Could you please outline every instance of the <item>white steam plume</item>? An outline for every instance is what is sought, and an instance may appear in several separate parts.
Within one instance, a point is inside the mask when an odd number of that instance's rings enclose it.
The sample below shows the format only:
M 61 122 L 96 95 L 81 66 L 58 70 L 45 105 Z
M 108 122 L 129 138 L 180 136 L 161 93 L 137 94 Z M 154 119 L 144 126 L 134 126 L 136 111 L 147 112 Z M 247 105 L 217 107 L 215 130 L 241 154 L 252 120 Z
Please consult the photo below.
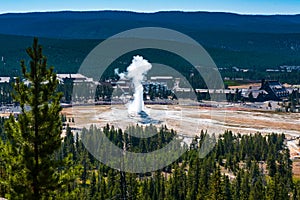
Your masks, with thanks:
M 141 56 L 137 55 L 135 57 L 134 55 L 132 62 L 127 68 L 127 72 L 123 73 L 118 73 L 118 69 L 115 69 L 115 73 L 121 77 L 119 78 L 126 78 L 131 79 L 134 86 L 134 100 L 129 104 L 128 109 L 128 113 L 131 114 L 138 114 L 142 111 L 144 111 L 143 90 L 142 82 L 144 78 L 147 73 L 152 67 L 152 65 L 146 60 Z

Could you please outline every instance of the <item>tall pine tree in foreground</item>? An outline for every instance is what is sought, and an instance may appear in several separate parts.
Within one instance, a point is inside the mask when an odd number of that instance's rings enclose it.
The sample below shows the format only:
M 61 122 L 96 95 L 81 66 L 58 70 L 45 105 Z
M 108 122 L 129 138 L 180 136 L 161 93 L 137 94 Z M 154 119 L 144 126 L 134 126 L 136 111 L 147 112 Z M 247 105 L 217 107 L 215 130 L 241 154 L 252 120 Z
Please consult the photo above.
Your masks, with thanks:
M 22 72 L 23 78 L 27 81 L 27 85 L 21 78 L 17 78 L 14 87 L 14 100 L 20 103 L 21 112 L 17 120 L 11 115 L 5 126 L 8 139 L 5 145 L 3 158 L 7 162 L 8 170 L 8 178 L 7 183 L 9 198 L 14 199 L 49 199 L 55 195 L 55 191 L 61 187 L 61 183 L 60 174 L 57 169 L 61 166 L 61 162 L 57 161 L 53 155 L 61 146 L 61 131 L 62 127 L 61 123 L 60 114 L 61 109 L 60 104 L 61 94 L 56 92 L 58 81 L 52 67 L 47 68 L 47 60 L 42 52 L 42 48 L 38 43 L 38 39 L 34 38 L 33 47 L 29 47 L 26 51 L 30 58 L 30 68 L 26 69 L 25 61 L 21 61 Z

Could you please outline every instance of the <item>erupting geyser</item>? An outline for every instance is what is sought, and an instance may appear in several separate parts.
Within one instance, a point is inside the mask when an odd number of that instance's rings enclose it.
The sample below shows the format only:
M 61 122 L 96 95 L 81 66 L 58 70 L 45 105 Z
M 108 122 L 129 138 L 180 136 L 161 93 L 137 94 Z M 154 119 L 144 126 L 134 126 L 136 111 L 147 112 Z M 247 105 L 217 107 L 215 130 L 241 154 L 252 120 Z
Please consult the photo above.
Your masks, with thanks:
M 132 63 L 127 67 L 127 72 L 118 74 L 118 69 L 115 70 L 115 73 L 119 75 L 121 78 L 124 77 L 132 80 L 132 81 L 134 88 L 134 93 L 133 97 L 134 97 L 133 101 L 129 103 L 128 107 L 128 111 L 129 115 L 134 115 L 134 116 L 138 114 L 141 115 L 147 115 L 144 110 L 143 91 L 143 87 L 142 82 L 144 78 L 147 73 L 152 67 L 152 65 L 146 60 L 141 56 L 138 55 L 133 57 Z

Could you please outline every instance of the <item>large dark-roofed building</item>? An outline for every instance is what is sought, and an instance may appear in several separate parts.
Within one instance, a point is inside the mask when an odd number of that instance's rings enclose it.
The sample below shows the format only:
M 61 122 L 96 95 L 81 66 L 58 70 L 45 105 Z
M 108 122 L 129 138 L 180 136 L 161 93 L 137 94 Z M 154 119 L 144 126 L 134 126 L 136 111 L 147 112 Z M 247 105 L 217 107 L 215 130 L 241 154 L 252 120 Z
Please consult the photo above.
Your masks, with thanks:
M 268 100 L 281 101 L 283 99 L 288 97 L 289 93 L 287 89 L 278 81 L 272 80 L 267 80 L 269 81 L 262 80 L 262 82 L 260 90 L 265 90 L 268 94 Z

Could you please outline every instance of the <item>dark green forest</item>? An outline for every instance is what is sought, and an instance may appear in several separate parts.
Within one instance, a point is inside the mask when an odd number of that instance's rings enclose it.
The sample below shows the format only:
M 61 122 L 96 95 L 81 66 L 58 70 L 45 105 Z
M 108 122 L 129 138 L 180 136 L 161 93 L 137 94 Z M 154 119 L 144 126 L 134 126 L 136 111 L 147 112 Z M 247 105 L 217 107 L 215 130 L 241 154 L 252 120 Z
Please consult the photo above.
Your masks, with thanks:
M 243 49 L 238 49 L 214 47 L 213 45 L 204 43 L 204 47 L 213 59 L 220 70 L 222 77 L 237 78 L 243 78 L 245 81 L 250 80 L 273 79 L 292 84 L 299 84 L 300 71 L 286 72 L 266 72 L 265 69 L 278 69 L 279 66 L 286 65 L 299 65 L 300 61 L 299 53 L 293 51 L 287 50 L 285 38 L 286 36 L 278 34 L 271 34 L 268 38 L 270 44 L 267 45 L 268 49 L 260 48 L 261 50 L 246 48 L 242 48 L 243 42 L 236 45 Z M 97 39 L 59 39 L 41 38 L 40 40 L 43 45 L 44 52 L 48 57 L 48 64 L 55 66 L 56 73 L 76 73 L 84 59 L 92 49 L 98 45 L 103 40 Z M 23 50 L 25 46 L 29 46 L 33 37 L 8 35 L 0 35 L 0 41 L 1 45 L 0 54 L 0 58 L 4 58 L 0 62 L 0 72 L 1 76 L 19 76 L 21 73 L 19 65 L 19 61 L 27 56 Z M 193 67 L 185 60 L 178 56 L 158 50 L 149 50 L 145 49 L 128 53 L 129 54 L 122 55 L 109 66 L 103 66 L 108 67 L 106 75 L 110 77 L 114 75 L 113 70 L 115 68 L 125 69 L 130 63 L 133 55 L 139 54 L 146 58 L 151 63 L 159 63 L 167 65 L 184 74 L 184 76 L 189 77 L 189 73 L 193 71 Z M 236 67 L 250 70 L 247 72 L 236 72 L 232 67 Z M 261 36 L 255 36 L 258 44 L 265 44 Z M 290 40 L 297 41 L 298 35 L 291 35 Z M 272 41 L 278 41 L 279 44 L 273 44 Z M 244 36 L 236 36 L 241 39 Z M 249 38 L 255 37 L 250 34 Z M 272 45 L 279 45 L 278 47 Z M 211 35 L 211 33 L 206 34 Z
M 189 199 L 289 199 L 300 199 L 300 182 L 293 181 L 292 174 L 292 163 L 289 157 L 289 151 L 285 144 L 285 134 L 271 134 L 264 137 L 260 134 L 248 135 L 234 134 L 229 130 L 218 137 L 206 135 L 203 131 L 193 139 L 188 151 L 175 162 L 157 171 L 144 174 L 137 174 L 127 173 L 110 168 L 96 160 L 87 150 L 79 137 L 97 137 L 97 132 L 102 131 L 113 142 L 117 145 L 131 144 L 127 150 L 135 152 L 149 152 L 159 148 L 176 138 L 176 133 L 164 127 L 157 129 L 157 135 L 146 140 L 126 135 L 126 132 L 108 125 L 101 130 L 93 126 L 87 129 L 83 129 L 81 133 L 74 132 L 67 126 L 66 134 L 60 147 L 53 155 L 58 162 L 71 157 L 71 166 L 59 166 L 69 169 L 77 168 L 75 179 L 56 191 L 51 198 L 56 199 L 62 198 L 67 199 Z M 212 151 L 204 158 L 200 158 L 199 151 L 206 136 L 211 140 L 215 140 L 216 144 Z M 126 130 L 142 134 L 146 130 L 155 128 L 135 126 Z M 7 172 L 5 163 L 1 162 L 1 180 L 10 176 Z M 5 196 L 10 193 L 9 186 L 1 184 L 0 195 Z M 2 130 L 1 137 L 5 140 L 5 135 Z M 5 120 L 1 119 L 2 125 Z M 67 119 L 62 117 L 63 121 Z

